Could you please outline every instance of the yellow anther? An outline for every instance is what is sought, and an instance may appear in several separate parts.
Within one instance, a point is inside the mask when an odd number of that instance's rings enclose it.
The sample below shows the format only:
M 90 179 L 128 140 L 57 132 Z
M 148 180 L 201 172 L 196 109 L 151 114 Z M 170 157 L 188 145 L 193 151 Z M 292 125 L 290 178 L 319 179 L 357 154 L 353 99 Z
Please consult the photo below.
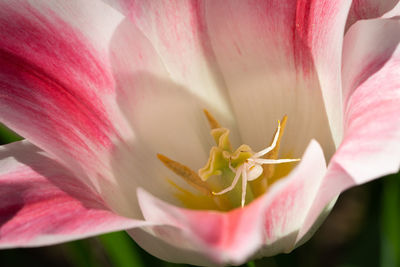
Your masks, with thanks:
M 221 127 L 217 120 L 205 109 L 203 109 L 203 111 L 207 119 L 211 129 L 221 128 Z
M 168 168 L 176 174 L 181 177 L 188 183 L 203 193 L 209 195 L 211 194 L 211 191 L 207 183 L 203 182 L 196 172 L 195 172 L 188 167 L 177 162 L 161 154 L 157 154 L 157 156 L 162 163 Z

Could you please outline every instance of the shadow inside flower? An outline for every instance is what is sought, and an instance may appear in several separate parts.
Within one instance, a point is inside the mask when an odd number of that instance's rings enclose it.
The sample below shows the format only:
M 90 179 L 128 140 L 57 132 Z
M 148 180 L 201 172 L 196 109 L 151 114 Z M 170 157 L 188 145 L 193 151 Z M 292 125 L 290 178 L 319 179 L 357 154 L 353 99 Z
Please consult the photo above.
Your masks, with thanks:
M 172 81 L 170 74 L 163 64 L 152 46 L 135 26 L 125 19 L 119 26 L 114 34 L 110 47 L 111 63 L 115 80 L 117 101 L 120 111 L 130 127 L 128 137 L 116 144 L 111 164 L 114 181 L 108 181 L 103 179 L 101 187 L 103 195 L 110 196 L 106 201 L 119 213 L 131 217 L 136 217 L 141 213 L 137 202 L 136 189 L 141 187 L 159 198 L 175 205 L 182 206 L 180 202 L 173 194 L 176 189 L 169 181 L 177 184 L 184 189 L 194 190 L 169 170 L 158 160 L 157 153 L 163 154 L 191 168 L 196 171 L 207 162 L 209 151 L 213 143 L 206 120 L 202 111 L 205 107 L 215 114 L 224 125 L 229 124 L 229 120 L 215 108 L 185 87 Z M 237 141 L 237 131 L 233 130 L 233 140 Z M 119 192 L 118 196 L 111 194 L 111 190 Z

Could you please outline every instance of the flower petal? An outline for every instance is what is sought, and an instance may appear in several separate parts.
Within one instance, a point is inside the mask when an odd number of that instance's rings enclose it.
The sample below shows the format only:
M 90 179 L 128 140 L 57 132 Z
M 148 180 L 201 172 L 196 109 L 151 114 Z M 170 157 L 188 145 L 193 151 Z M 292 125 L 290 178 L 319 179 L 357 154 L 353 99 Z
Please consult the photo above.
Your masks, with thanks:
M 345 37 L 343 60 L 343 82 L 345 113 L 345 133 L 343 141 L 329 164 L 328 172 L 322 184 L 312 209 L 302 230 L 302 234 L 308 231 L 326 205 L 344 190 L 354 185 L 361 184 L 388 174 L 398 172 L 400 165 L 400 70 L 399 66 L 400 54 L 400 21 L 396 19 L 377 19 L 366 21 L 360 21 L 351 27 Z
M 205 12 L 208 30 L 213 48 L 227 85 L 234 110 L 238 120 L 241 135 L 244 141 L 256 150 L 262 149 L 276 126 L 276 121 L 285 114 L 289 116 L 288 127 L 289 131 L 285 135 L 281 152 L 301 154 L 312 138 L 317 139 L 324 149 L 325 155 L 329 160 L 335 149 L 331 138 L 340 139 L 342 114 L 336 108 L 341 102 L 340 79 L 340 58 L 344 27 L 349 6 L 349 1 L 271 1 L 209 1 Z M 326 114 L 320 110 L 327 110 Z
M 175 83 L 169 74 L 161 58 L 147 37 L 143 34 L 141 30 L 128 19 L 124 19 L 116 29 L 110 47 L 112 58 L 111 64 L 113 71 L 117 89 L 117 103 L 134 133 L 133 137 L 120 142 L 116 142 L 117 148 L 113 151 L 111 163 L 117 186 L 116 190 L 126 196 L 127 202 L 123 211 L 119 209 L 120 213 L 131 216 L 140 212 L 135 193 L 137 187 L 141 187 L 152 192 L 156 196 L 172 203 L 179 204 L 178 200 L 172 196 L 176 189 L 167 181 L 172 180 L 183 187 L 187 187 L 186 182 L 166 168 L 156 156 L 159 152 L 195 170 L 201 168 L 207 160 L 211 141 L 208 124 L 201 109 L 209 107 L 180 84 Z
M 378 19 L 369 21 L 360 21 L 350 29 L 345 38 L 344 47 L 343 87 L 345 99 L 345 137 L 333 160 L 342 167 L 354 180 L 356 184 L 363 183 L 375 178 L 392 173 L 397 172 L 400 166 L 400 116 L 400 69 L 398 63 L 400 59 L 400 19 Z
M 156 160 L 155 153 L 161 153 L 196 170 L 206 162 L 209 144 L 208 131 L 200 110 L 206 106 L 224 125 L 232 130 L 234 145 L 239 145 L 236 128 L 231 122 L 229 105 L 220 99 L 233 100 L 236 116 L 240 119 L 243 142 L 249 144 L 256 150 L 264 148 L 278 121 L 286 112 L 289 116 L 289 127 L 293 130 L 287 132 L 281 153 L 300 156 L 312 138 L 316 138 L 323 146 L 326 157 L 330 158 L 335 149 L 326 114 L 320 111 L 325 109 L 321 92 L 312 64 L 307 45 L 301 43 L 308 36 L 306 24 L 309 13 L 314 12 L 313 20 L 322 9 L 328 10 L 324 20 L 317 25 L 328 25 L 335 30 L 333 36 L 317 35 L 309 38 L 311 43 L 324 37 L 327 43 L 332 43 L 332 49 L 337 49 L 342 38 L 345 20 L 346 5 L 326 5 L 309 8 L 313 3 L 300 2 L 296 5 L 290 5 L 285 9 L 284 5 L 273 3 L 268 14 L 259 14 L 258 18 L 271 27 L 283 25 L 280 33 L 281 28 L 271 31 L 260 29 L 253 13 L 262 8 L 262 3 L 230 2 L 225 5 L 214 1 L 208 3 L 200 1 L 107 1 L 129 17 L 131 22 L 124 21 L 116 31 L 124 32 L 116 35 L 124 38 L 112 40 L 117 44 L 123 43 L 122 49 L 132 53 L 120 53 L 121 58 L 115 58 L 112 64 L 119 89 L 119 104 L 135 132 L 135 137 L 129 142 L 130 150 L 114 157 L 120 188 L 127 196 L 139 185 L 162 199 L 175 203 L 165 192 L 170 194 L 171 190 L 166 178 L 175 177 Z M 237 43 L 246 51 L 246 57 L 237 55 L 235 47 Z M 333 54 L 341 55 L 339 49 L 332 53 L 330 49 L 326 54 L 318 54 L 318 59 Z M 131 197 L 127 206 L 137 207 L 136 199 Z M 304 29 L 296 30 L 296 22 L 305 24 Z M 283 22 L 274 22 L 282 12 L 284 18 Z M 220 66 L 224 74 L 229 77 L 221 81 Z M 230 97 L 225 93 L 226 87 L 224 82 L 228 82 Z M 338 60 L 336 66 L 339 74 L 341 64 Z M 196 157 L 187 157 L 188 150 Z M 339 98 L 341 91 L 334 86 Z M 312 34 L 321 31 L 313 28 Z M 240 34 L 229 34 L 232 30 Z M 293 34 L 298 35 L 293 41 Z M 317 46 L 326 48 L 325 44 Z M 241 5 L 237 9 L 232 6 Z M 333 65 L 331 59 L 328 66 Z M 296 11 L 299 15 L 296 21 Z
M 156 153 L 161 153 L 195 170 L 201 168 L 207 160 L 212 139 L 209 133 L 209 128 L 202 112 L 205 107 L 219 118 L 223 125 L 232 129 L 232 113 L 228 111 L 226 97 L 219 88 L 223 88 L 214 67 L 209 67 L 214 55 L 204 52 L 202 25 L 196 18 L 199 6 L 193 1 L 140 1 L 130 2 L 106 1 L 114 6 L 121 3 L 121 10 L 131 19 L 124 19 L 116 29 L 110 45 L 111 56 L 111 64 L 116 82 L 118 104 L 134 132 L 134 136 L 118 144 L 113 154 L 111 163 L 118 190 L 125 196 L 127 201 L 124 205 L 118 204 L 120 213 L 133 216 L 139 209 L 134 193 L 138 186 L 150 191 L 156 196 L 171 203 L 180 204 L 173 196 L 176 188 L 172 187 L 170 181 L 190 190 L 184 181 L 165 167 L 156 157 Z M 237 131 L 233 131 L 233 136 L 237 138 Z M 194 156 L 188 158 L 188 153 Z M 175 42 L 178 35 L 179 42 Z
M 182 87 L 196 98 L 213 113 L 227 121 L 232 123 L 232 113 L 229 108 L 226 91 L 226 87 L 222 78 L 216 65 L 215 58 L 207 33 L 204 17 L 204 1 L 155 1 L 151 0 L 125 1 L 112 1 L 106 1 L 129 17 L 132 23 L 136 26 L 147 39 L 158 55 L 168 74 L 172 82 Z
M 25 141 L 23 141 L 0 147 L 0 248 L 38 246 L 53 244 L 119 230 L 145 225 L 145 222 L 128 219 L 117 215 L 107 208 L 101 198 L 75 177 L 67 170 L 38 148 Z
M 113 34 L 114 28 L 118 26 L 123 16 L 107 5 L 95 0 L 79 1 L 36 1 L 32 3 L 25 1 L 1 1 L 0 9 L 0 121 L 57 158 L 77 173 L 96 177 L 101 169 L 106 177 L 107 154 L 112 147 L 113 141 L 131 135 L 120 114 L 116 105 L 114 83 L 108 60 L 108 45 Z
M 297 235 L 309 208 L 310 208 L 326 170 L 324 158 L 321 148 L 317 142 L 312 141 L 307 149 L 299 166 L 288 176 L 271 187 L 270 191 L 244 208 L 239 208 L 227 213 L 189 210 L 173 206 L 154 197 L 140 188 L 138 192 L 139 201 L 146 221 L 159 225 L 150 227 L 144 229 L 148 236 L 135 230 L 131 233 L 133 237 L 138 236 L 137 242 L 154 255 L 169 261 L 197 264 L 209 264 L 209 260 L 216 264 L 241 264 L 255 254 L 258 250 L 262 249 L 260 256 L 266 256 L 285 251 L 290 251 L 294 248 Z M 165 243 L 150 246 L 151 235 L 161 238 Z M 170 246 L 178 247 L 181 251 L 179 255 L 169 254 Z M 206 256 L 203 262 L 199 262 L 199 258 L 192 259 L 193 254 L 197 253 L 201 253 Z

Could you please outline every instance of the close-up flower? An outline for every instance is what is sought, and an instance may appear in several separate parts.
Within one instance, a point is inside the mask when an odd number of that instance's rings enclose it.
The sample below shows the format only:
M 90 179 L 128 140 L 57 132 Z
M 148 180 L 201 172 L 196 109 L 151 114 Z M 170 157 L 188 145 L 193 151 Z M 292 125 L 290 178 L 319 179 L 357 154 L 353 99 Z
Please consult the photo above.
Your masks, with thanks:
M 0 122 L 26 139 L 0 147 L 0 248 L 46 246 L 124 229 L 139 246 L 151 254 L 166 261 L 199 265 L 239 265 L 253 259 L 290 252 L 309 240 L 331 211 L 339 194 L 347 189 L 399 171 L 400 161 L 400 6 L 396 1 L 353 0 L 326 1 L 310 0 L 221 1 L 91 0 L 52 1 L 38 0 L 0 0 Z

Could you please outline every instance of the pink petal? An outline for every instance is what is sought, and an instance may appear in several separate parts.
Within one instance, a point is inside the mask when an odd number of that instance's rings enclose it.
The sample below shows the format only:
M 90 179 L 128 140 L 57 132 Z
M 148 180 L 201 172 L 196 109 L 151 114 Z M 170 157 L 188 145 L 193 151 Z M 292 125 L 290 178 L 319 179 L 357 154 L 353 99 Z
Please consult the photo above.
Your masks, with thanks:
M 400 73 L 399 69 L 400 55 L 400 22 L 396 19 L 376 19 L 368 21 L 361 21 L 351 27 L 345 37 L 343 60 L 343 86 L 345 101 L 345 133 L 343 141 L 329 164 L 328 172 L 323 182 L 313 207 L 302 230 L 302 234 L 309 230 L 325 206 L 340 193 L 349 187 L 369 181 L 398 171 L 400 166 Z
M 115 102 L 115 92 L 114 83 L 108 60 L 107 48 L 115 28 L 123 17 L 110 7 L 96 1 L 39 1 L 33 6 L 26 1 L 1 1 L 0 9 L 0 121 L 51 154 L 55 155 L 77 173 L 90 175 L 99 170 L 104 170 L 107 163 L 107 154 L 113 146 L 113 142 L 129 134 Z
M 138 1 L 106 1 L 115 6 L 130 18 L 131 22 L 135 25 L 133 28 L 137 28 L 147 39 L 158 55 L 168 75 L 154 78 L 166 78 L 197 99 L 197 102 L 201 102 L 202 108 L 207 108 L 217 115 L 222 115 L 228 119 L 232 119 L 229 115 L 229 104 L 227 100 L 226 88 L 223 80 L 215 61 L 215 56 L 212 50 L 203 15 L 204 11 L 204 5 L 203 1 L 154 1 L 140 0 Z M 149 69 L 150 75 L 155 75 L 160 74 L 155 70 Z
M 115 51 L 113 43 L 119 44 L 116 49 L 133 52 L 120 53 L 112 62 L 118 88 L 119 104 L 135 132 L 135 137 L 129 143 L 132 149 L 114 157 L 115 165 L 119 172 L 118 183 L 127 196 L 138 186 L 150 191 L 159 198 L 173 202 L 165 177 L 175 177 L 155 159 L 155 153 L 162 153 L 195 169 L 200 168 L 207 159 L 208 129 L 200 109 L 209 108 L 223 124 L 232 130 L 234 143 L 238 143 L 239 135 L 243 138 L 242 142 L 250 145 L 256 150 L 263 149 L 274 131 L 278 120 L 285 114 L 289 115 L 289 125 L 281 152 L 300 156 L 312 138 L 316 138 L 322 145 L 327 158 L 331 157 L 335 149 L 327 117 L 323 112 L 325 105 L 310 51 L 315 51 L 315 57 L 321 60 L 321 73 L 331 73 L 330 66 L 335 66 L 336 74 L 340 74 L 340 50 L 346 14 L 349 5 L 333 4 L 320 4 L 301 2 L 291 5 L 261 2 L 254 3 L 229 1 L 226 5 L 217 1 L 106 1 L 118 7 L 120 11 L 129 16 L 130 22 L 125 20 L 116 30 L 120 32 L 111 44 L 111 50 Z M 341 98 L 337 76 L 331 81 L 323 80 L 333 86 L 323 87 L 336 95 L 325 100 L 334 99 L 332 103 Z M 235 114 L 239 120 L 239 130 L 231 123 L 232 119 L 230 114 Z M 128 196 L 129 206 L 137 208 L 136 199 Z M 309 17 L 317 28 L 306 26 Z M 230 101 L 235 112 L 230 112 L 230 105 L 224 101 Z M 190 150 L 196 157 L 186 157 Z M 321 21 L 314 21 L 323 13 Z M 153 183 L 160 185 L 154 189 Z M 243 54 L 237 52 L 238 46 Z
M 244 141 L 257 150 L 264 148 L 269 135 L 275 130 L 276 121 L 286 114 L 292 119 L 291 126 L 296 132 L 289 133 L 282 150 L 287 153 L 294 151 L 300 155 L 313 137 L 321 143 L 328 158 L 332 155 L 335 149 L 329 127 L 333 127 L 334 137 L 340 139 L 341 114 L 336 112 L 336 107 L 340 102 L 340 66 L 341 44 L 349 4 L 338 2 L 333 4 L 302 1 L 291 4 L 283 4 L 277 1 L 231 1 L 227 3 L 216 1 L 135 1 L 106 1 L 128 15 L 150 42 L 160 57 L 172 79 L 177 85 L 182 85 L 181 91 L 188 91 L 206 107 L 217 106 L 216 115 L 228 122 L 223 124 L 231 128 L 230 107 L 222 99 L 229 99 L 239 122 L 240 134 Z M 328 105 L 328 114 L 331 124 L 321 110 L 325 109 Z M 304 137 L 299 141 L 296 134 Z M 322 95 L 319 80 L 322 84 Z
M 340 85 L 341 49 L 346 18 L 350 1 L 208 1 L 206 8 L 207 27 L 215 54 L 227 85 L 234 110 L 238 120 L 241 135 L 244 141 L 256 150 L 264 148 L 265 142 L 274 130 L 277 120 L 285 114 L 289 117 L 288 129 L 282 150 L 288 153 L 293 150 L 300 155 L 313 137 L 324 147 L 325 157 L 330 158 L 335 149 L 331 139 L 340 140 L 342 114 L 336 110 L 341 100 Z M 327 110 L 326 114 L 320 110 Z
M 131 216 L 140 213 L 136 195 L 131 192 L 136 192 L 136 187 L 141 187 L 152 192 L 155 196 L 173 203 L 179 204 L 179 200 L 173 197 L 174 189 L 167 179 L 172 179 L 183 186 L 187 186 L 183 180 L 175 175 L 160 162 L 156 155 L 161 153 L 194 169 L 199 169 L 207 161 L 210 144 L 207 140 L 211 139 L 208 125 L 201 109 L 209 107 L 201 103 L 197 97 L 180 84 L 174 82 L 165 66 L 164 61 L 148 39 L 139 28 L 128 19 L 124 19 L 115 31 L 114 37 L 110 45 L 111 61 L 117 88 L 117 103 L 134 133 L 134 137 L 128 139 L 113 151 L 111 162 L 112 169 L 115 174 L 115 183 L 110 185 L 115 188 L 110 192 L 108 199 L 115 201 L 111 194 L 115 189 L 125 196 L 126 201 L 122 212 L 120 203 L 116 205 L 121 213 Z M 188 157 L 188 153 L 194 156 Z M 104 188 L 108 187 L 108 183 Z
M 345 102 L 345 137 L 334 158 L 334 162 L 340 165 L 354 180 L 358 184 L 366 182 L 372 179 L 398 171 L 400 164 L 400 116 L 400 75 L 399 67 L 400 53 L 400 21 L 396 19 L 378 20 L 360 22 L 350 29 L 345 38 L 344 49 L 343 77 Z
M 211 261 L 215 264 L 242 264 L 262 248 L 260 256 L 266 256 L 285 251 L 291 251 L 295 245 L 297 234 L 313 201 L 326 170 L 323 152 L 317 142 L 312 141 L 298 167 L 287 177 L 272 187 L 267 193 L 244 208 L 240 208 L 227 213 L 188 210 L 170 205 L 140 189 L 138 195 L 142 211 L 146 221 L 160 225 L 146 228 L 147 237 L 144 232 L 133 231 L 132 235 L 140 245 L 156 256 L 169 261 L 197 264 L 207 264 Z M 154 246 L 150 245 L 152 235 L 160 238 L 164 241 Z M 170 252 L 172 247 L 176 247 L 181 251 L 179 255 Z M 198 253 L 205 255 L 203 261 L 199 261 Z
M 119 149 L 113 154 L 112 166 L 118 172 L 116 178 L 119 190 L 126 196 L 127 202 L 124 210 L 138 210 L 137 199 L 133 193 L 138 186 L 152 192 L 155 196 L 173 203 L 180 204 L 173 196 L 173 189 L 168 182 L 169 178 L 183 187 L 187 186 L 183 180 L 172 173 L 157 159 L 156 154 L 161 153 L 196 170 L 202 167 L 207 160 L 211 139 L 208 126 L 201 109 L 207 108 L 220 120 L 223 125 L 233 129 L 232 136 L 237 137 L 237 132 L 232 126 L 232 114 L 227 106 L 228 99 L 221 91 L 223 87 L 214 66 L 210 66 L 209 61 L 213 60 L 212 51 L 204 52 L 202 21 L 197 20 L 200 7 L 192 1 L 138 1 L 126 4 L 125 14 L 130 15 L 116 29 L 114 37 L 110 45 L 112 64 L 116 82 L 118 103 L 134 132 L 134 137 L 127 141 L 128 149 Z M 188 153 L 196 156 L 187 157 Z
M 145 225 L 144 221 L 138 221 L 119 216 L 106 207 L 102 199 L 68 171 L 42 151 L 29 143 L 24 141 L 0 147 L 0 248 L 38 246 L 53 244 L 119 230 Z

